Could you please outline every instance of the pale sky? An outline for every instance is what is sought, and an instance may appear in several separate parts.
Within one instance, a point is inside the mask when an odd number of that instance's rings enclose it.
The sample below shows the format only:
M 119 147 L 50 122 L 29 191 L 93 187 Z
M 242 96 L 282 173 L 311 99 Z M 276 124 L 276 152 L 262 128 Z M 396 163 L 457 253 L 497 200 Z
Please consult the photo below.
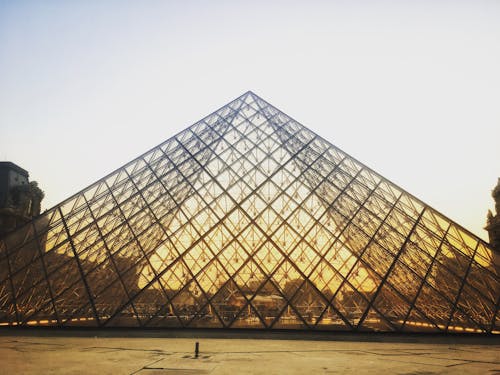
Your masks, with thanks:
M 484 228 L 487 209 L 495 207 L 490 194 L 500 175 L 500 1 L 258 1 L 0 1 L 0 160 L 9 160 L 28 170 L 46 194 L 42 207 L 48 209 L 247 91 L 252 91 L 393 182 L 484 239 L 488 238 Z

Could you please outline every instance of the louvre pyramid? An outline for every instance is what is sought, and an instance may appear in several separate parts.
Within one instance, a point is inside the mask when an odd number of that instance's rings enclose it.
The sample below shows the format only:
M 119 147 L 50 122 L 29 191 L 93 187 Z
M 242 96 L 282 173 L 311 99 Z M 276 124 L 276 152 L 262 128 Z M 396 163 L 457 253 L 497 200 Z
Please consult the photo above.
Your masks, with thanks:
M 10 326 L 169 327 L 289 329 L 351 331 L 450 332 L 498 333 L 500 328 L 499 305 L 500 284 L 498 255 L 489 245 L 252 93 L 248 92 L 45 213 L 0 241 L 0 325 Z

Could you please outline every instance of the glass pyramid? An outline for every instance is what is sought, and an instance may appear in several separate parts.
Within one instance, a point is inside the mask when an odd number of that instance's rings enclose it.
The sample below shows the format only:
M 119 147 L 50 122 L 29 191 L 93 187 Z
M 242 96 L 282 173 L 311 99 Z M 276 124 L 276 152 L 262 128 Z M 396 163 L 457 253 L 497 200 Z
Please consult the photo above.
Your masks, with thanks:
M 249 91 L 242 96 L 105 177 L 0 240 L 0 326 L 179 327 L 287 329 L 351 331 L 450 332 L 499 333 L 499 255 L 489 245 Z

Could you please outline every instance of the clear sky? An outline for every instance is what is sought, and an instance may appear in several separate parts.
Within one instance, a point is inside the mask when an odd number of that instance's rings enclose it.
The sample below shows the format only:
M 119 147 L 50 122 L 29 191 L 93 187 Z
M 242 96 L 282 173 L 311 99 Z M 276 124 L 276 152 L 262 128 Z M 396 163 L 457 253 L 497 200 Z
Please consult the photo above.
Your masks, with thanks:
M 0 1 L 0 160 L 11 160 L 27 170 L 46 193 L 43 208 L 49 208 L 73 194 L 245 92 L 252 91 L 431 206 L 483 238 L 486 211 L 494 206 L 490 193 L 500 175 L 500 1 L 403 1 L 75 1 Z

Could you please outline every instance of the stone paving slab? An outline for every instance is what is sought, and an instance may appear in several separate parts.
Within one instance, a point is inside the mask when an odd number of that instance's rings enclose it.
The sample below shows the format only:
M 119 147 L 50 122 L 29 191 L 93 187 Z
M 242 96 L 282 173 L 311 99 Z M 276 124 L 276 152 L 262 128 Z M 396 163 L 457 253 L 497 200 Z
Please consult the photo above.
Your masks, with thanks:
M 194 337 L 190 338 L 154 337 L 78 337 L 23 335 L 14 335 L 0 332 L 0 342 L 1 374 L 136 374 L 141 375 L 192 374 L 375 374 L 425 375 L 436 374 L 500 374 L 500 346 L 497 341 L 482 344 L 462 342 L 401 342 L 335 341 L 223 338 Z M 197 340 L 200 344 L 199 358 L 194 358 L 194 345 Z

